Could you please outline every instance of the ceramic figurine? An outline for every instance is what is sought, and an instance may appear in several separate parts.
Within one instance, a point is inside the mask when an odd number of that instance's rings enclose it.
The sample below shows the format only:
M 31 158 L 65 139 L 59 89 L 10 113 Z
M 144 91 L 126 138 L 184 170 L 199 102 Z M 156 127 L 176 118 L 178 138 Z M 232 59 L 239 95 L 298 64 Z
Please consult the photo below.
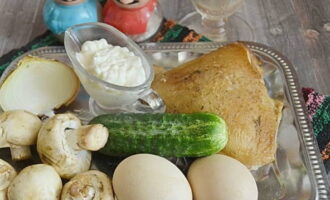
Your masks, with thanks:
M 44 21 L 48 28 L 50 30 L 61 38 L 63 37 L 63 34 L 67 28 L 73 25 L 78 24 L 90 22 L 95 22 L 100 21 L 101 17 L 101 7 L 97 0 L 46 0 L 43 10 L 43 15 Z
M 148 39 L 156 33 L 163 19 L 162 13 L 157 4 L 157 0 L 108 0 L 105 5 L 102 12 L 104 22 L 113 26 L 122 32 L 129 36 L 134 40 L 138 42 L 144 41 Z

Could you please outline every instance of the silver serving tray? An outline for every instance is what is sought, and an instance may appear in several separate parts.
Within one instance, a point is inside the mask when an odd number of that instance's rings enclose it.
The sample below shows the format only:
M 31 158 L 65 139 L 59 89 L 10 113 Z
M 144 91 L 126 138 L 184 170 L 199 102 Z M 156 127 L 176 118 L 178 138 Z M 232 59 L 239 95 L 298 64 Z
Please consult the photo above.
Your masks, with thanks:
M 276 155 L 276 159 L 273 163 L 251 170 L 257 182 L 260 200 L 282 199 L 285 200 L 295 200 L 299 199 L 304 200 L 326 200 L 330 198 L 330 185 L 323 165 L 319 155 L 319 150 L 310 124 L 307 117 L 296 74 L 293 66 L 283 55 L 269 47 L 256 43 L 244 42 L 262 62 L 262 67 L 264 71 L 264 79 L 270 96 L 277 99 L 281 99 L 284 103 L 284 107 L 283 114 L 278 134 L 278 147 Z M 223 43 L 146 43 L 140 45 L 147 55 L 152 63 L 168 68 L 172 68 L 180 64 L 220 47 L 224 45 Z M 7 76 L 14 70 L 19 59 L 27 55 L 32 55 L 55 59 L 71 64 L 65 52 L 64 47 L 44 47 L 29 52 L 16 59 L 5 71 L 0 80 L 0 86 Z M 115 158 L 94 154 L 92 168 L 98 169 L 107 173 L 111 176 L 116 165 L 120 162 L 122 158 Z M 84 118 L 84 115 L 89 115 L 88 102 L 89 97 L 82 88 L 75 102 L 69 107 L 58 112 L 71 111 Z M 19 170 L 28 165 L 40 162 L 34 149 L 34 157 L 30 160 L 22 162 L 13 162 L 10 158 L 10 153 L 8 149 L 0 149 L 0 158 L 6 160 Z M 184 159 L 168 158 L 173 162 L 181 169 L 185 172 L 189 166 L 191 159 Z

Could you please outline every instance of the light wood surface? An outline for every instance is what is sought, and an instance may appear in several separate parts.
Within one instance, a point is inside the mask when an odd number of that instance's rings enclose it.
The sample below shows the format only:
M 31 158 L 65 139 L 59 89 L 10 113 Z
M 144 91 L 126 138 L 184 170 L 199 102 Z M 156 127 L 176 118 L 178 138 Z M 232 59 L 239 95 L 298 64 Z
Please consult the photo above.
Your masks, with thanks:
M 330 1 L 326 0 L 319 0 L 315 1 L 307 0 L 245 0 L 244 5 L 238 10 L 238 14 L 248 21 L 253 28 L 256 36 L 256 41 L 262 43 L 266 44 L 278 50 L 288 57 L 295 66 L 301 86 L 306 87 L 312 87 L 325 94 L 330 94 L 330 7 Z M 0 56 L 15 48 L 19 48 L 38 35 L 44 32 L 46 29 L 42 19 L 42 9 L 44 0 L 0 0 Z M 176 20 L 180 19 L 193 10 L 190 0 L 160 0 L 165 17 Z

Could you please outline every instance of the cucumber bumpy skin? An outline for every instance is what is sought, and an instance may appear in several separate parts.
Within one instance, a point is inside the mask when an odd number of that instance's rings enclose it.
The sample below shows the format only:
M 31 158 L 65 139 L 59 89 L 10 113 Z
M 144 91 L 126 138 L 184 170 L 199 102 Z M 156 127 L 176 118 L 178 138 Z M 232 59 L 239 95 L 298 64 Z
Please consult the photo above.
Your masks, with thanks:
M 111 156 L 127 156 L 138 153 L 149 153 L 167 157 L 196 157 L 207 156 L 218 152 L 224 148 L 227 142 L 228 138 L 226 125 L 224 120 L 215 114 L 209 113 L 175 114 L 166 113 L 162 114 L 144 114 L 125 113 L 121 114 L 108 114 L 99 116 L 91 120 L 90 124 L 100 123 L 109 129 L 109 136 L 105 147 L 100 150 L 100 153 Z

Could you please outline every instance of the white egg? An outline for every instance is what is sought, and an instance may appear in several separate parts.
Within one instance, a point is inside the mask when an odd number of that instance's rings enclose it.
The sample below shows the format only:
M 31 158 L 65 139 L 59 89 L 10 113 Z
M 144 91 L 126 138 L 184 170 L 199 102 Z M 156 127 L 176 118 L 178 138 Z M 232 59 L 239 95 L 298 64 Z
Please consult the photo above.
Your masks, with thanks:
M 199 159 L 194 162 L 189 169 L 188 174 L 188 179 L 191 186 L 193 192 L 194 200 L 258 200 L 258 191 L 256 183 L 252 175 L 248 169 L 243 164 L 236 160 L 230 157 L 224 155 L 216 154 L 214 155 Z
M 114 191 L 118 200 L 192 200 L 192 192 L 189 183 L 183 174 L 176 166 L 166 159 L 159 156 L 148 154 L 137 154 L 127 158 L 120 163 L 115 170 L 113 177 L 113 183 Z

